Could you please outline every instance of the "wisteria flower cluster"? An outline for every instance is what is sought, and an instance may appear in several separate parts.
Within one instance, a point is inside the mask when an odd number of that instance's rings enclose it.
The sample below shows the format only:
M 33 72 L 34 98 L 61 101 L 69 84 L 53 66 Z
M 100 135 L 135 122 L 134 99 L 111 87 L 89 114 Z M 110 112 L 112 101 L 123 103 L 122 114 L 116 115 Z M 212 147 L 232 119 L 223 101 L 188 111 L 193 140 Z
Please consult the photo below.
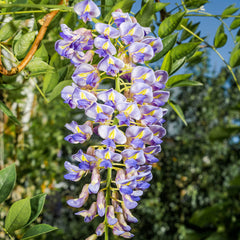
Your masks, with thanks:
M 83 216 L 85 222 L 89 222 L 98 216 L 104 218 L 103 222 L 96 228 L 96 233 L 86 239 L 92 240 L 104 234 L 108 236 L 108 229 L 112 228 L 113 234 L 126 238 L 130 238 L 134 236 L 128 223 L 134 223 L 138 221 L 132 214 L 130 210 L 136 207 L 144 190 L 150 186 L 152 164 L 159 161 L 154 155 L 161 151 L 162 137 L 167 133 L 162 125 L 164 121 L 163 117 L 167 111 L 163 106 L 169 98 L 169 92 L 163 90 L 168 78 L 167 72 L 160 70 L 154 71 L 144 63 L 152 59 L 154 55 L 162 50 L 162 43 L 160 38 L 156 38 L 150 35 L 150 28 L 142 27 L 133 17 L 119 9 L 112 13 L 112 17 L 108 24 L 102 23 L 91 24 L 96 28 L 91 30 L 83 28 L 73 31 L 65 25 L 61 25 L 62 32 L 60 34 L 62 39 L 57 41 L 55 47 L 57 52 L 62 56 L 69 59 L 76 68 L 72 76 L 74 83 L 70 86 L 66 86 L 62 91 L 61 95 L 64 100 L 72 109 L 79 108 L 90 119 L 81 125 L 74 121 L 64 126 L 72 132 L 64 139 L 74 144 L 81 144 L 87 141 L 94 135 L 98 135 L 102 140 L 99 145 L 89 146 L 85 154 L 81 149 L 71 157 L 78 163 L 77 167 L 66 160 L 65 167 L 68 172 L 64 178 L 73 181 L 78 181 L 87 174 L 91 174 L 91 182 L 83 187 L 79 197 L 67 201 L 68 205 L 75 208 L 82 208 L 74 214 Z M 100 11 L 92 0 L 85 0 L 75 5 L 74 10 L 85 23 L 100 15 Z M 102 82 L 106 79 L 111 79 L 115 85 L 115 89 L 100 89 Z M 82 209 L 83 205 L 88 201 L 89 195 L 97 194 L 96 199 L 91 205 L 89 209 Z M 92 64 L 95 56 L 101 60 L 96 64 Z

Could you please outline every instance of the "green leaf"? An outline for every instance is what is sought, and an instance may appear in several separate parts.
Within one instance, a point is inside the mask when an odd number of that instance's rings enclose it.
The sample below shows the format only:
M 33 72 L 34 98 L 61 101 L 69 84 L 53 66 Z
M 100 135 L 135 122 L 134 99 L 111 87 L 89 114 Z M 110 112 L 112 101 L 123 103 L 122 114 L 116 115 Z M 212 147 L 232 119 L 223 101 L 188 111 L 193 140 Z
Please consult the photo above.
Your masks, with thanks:
M 45 224 L 39 224 L 37 225 L 36 225 L 32 227 L 28 230 L 26 232 L 22 238 L 21 239 L 23 240 L 32 239 L 32 238 L 40 235 L 45 234 L 58 229 L 58 228 L 50 226 L 51 225 Z
M 203 84 L 197 81 L 191 80 L 182 80 L 184 81 L 180 81 L 172 85 L 170 88 L 178 87 L 193 86 L 202 86 Z
M 17 31 L 19 24 L 20 26 L 21 21 L 19 20 L 15 21 L 11 21 L 3 25 L 0 29 L 0 41 L 4 41 L 8 39 L 13 36 L 16 31 Z
M 40 48 L 38 49 L 34 55 L 34 58 L 37 58 L 45 62 L 48 62 L 49 58 L 48 53 L 43 43 L 42 43 Z
M 21 36 L 21 38 L 17 40 L 17 41 L 14 46 L 14 53 L 17 58 L 20 59 L 24 58 L 27 52 L 31 46 L 34 40 L 35 36 L 35 32 L 30 32 Z
M 232 22 L 230 26 L 231 29 L 235 29 L 239 27 L 240 25 L 240 18 L 236 18 L 232 21 Z M 240 15 L 238 15 L 239 17 L 240 17 Z
M 172 62 L 171 52 L 172 51 L 168 52 L 164 58 L 163 62 L 161 66 L 161 70 L 164 70 L 168 72 L 171 72 Z
M 236 42 L 240 42 L 240 29 L 239 29 L 236 35 Z
M 43 208 L 45 202 L 46 194 L 40 194 L 35 196 L 30 199 L 31 211 L 31 215 L 27 223 L 24 227 L 25 227 L 30 224 L 35 220 L 37 219 L 37 218 L 40 214 Z
M 230 59 L 229 63 L 232 68 L 236 67 L 240 65 L 240 41 L 234 48 L 232 52 L 231 53 Z
M 173 61 L 175 61 L 181 59 L 186 56 L 193 52 L 193 51 L 197 49 L 197 48 L 200 44 L 202 42 L 191 42 L 187 43 L 184 43 L 177 46 L 172 49 L 171 52 L 172 57 Z
M 172 15 L 165 19 L 164 20 L 160 25 L 159 27 L 158 34 L 161 38 L 163 38 L 167 36 L 173 32 L 177 27 L 183 18 L 185 14 L 185 12 L 179 12 L 173 15 Z
M 226 8 L 225 9 L 222 13 L 222 17 L 223 19 L 227 17 L 224 17 L 224 15 L 231 15 L 235 13 L 237 11 L 238 11 L 239 8 L 235 8 L 235 4 L 231 4 L 233 5 L 230 5 Z
M 58 84 L 53 90 L 50 95 L 49 97 L 49 101 L 51 101 L 57 97 L 59 95 L 60 95 L 61 92 L 64 87 L 72 84 L 73 81 L 71 80 L 66 80 L 64 81 L 63 81 L 59 83 Z
M 2 203 L 8 196 L 12 190 L 15 184 L 16 180 L 16 173 L 15 164 L 13 164 L 5 168 L 0 171 L 0 203 Z
M 66 14 L 64 18 L 64 24 L 66 24 L 69 28 L 74 29 L 76 27 L 77 19 L 78 21 L 77 16 L 78 15 L 74 12 L 70 12 Z
M 59 80 L 59 75 L 57 71 L 55 70 L 56 71 L 48 70 L 44 78 L 43 87 L 43 93 L 46 93 L 52 91 L 57 84 Z
M 136 18 L 139 24 L 143 26 L 147 27 L 151 24 L 152 20 L 153 17 L 155 12 L 154 13 L 155 7 L 154 0 L 150 0 L 145 4 L 144 5 L 136 16 Z
M 166 53 L 172 49 L 176 42 L 177 41 L 178 33 L 175 33 L 166 37 L 162 40 L 163 46 L 163 48 L 161 52 L 157 53 L 155 57 L 148 62 L 155 62 L 162 58 Z
M 218 28 L 214 38 L 214 46 L 217 48 L 223 47 L 226 44 L 227 40 L 227 36 L 224 31 L 224 27 L 222 23 Z
M 0 102 L 0 110 L 9 117 L 9 119 L 13 121 L 15 124 L 20 125 L 21 125 L 19 121 L 18 120 L 7 106 L 1 101 Z
M 207 0 L 184 0 L 184 1 L 186 5 L 186 7 L 191 9 L 194 8 L 198 8 L 207 3 L 209 1 Z
M 193 75 L 191 74 L 180 74 L 182 75 L 177 75 L 173 76 L 170 78 L 168 80 L 166 84 L 166 87 L 170 88 L 176 83 L 181 82 L 179 81 L 189 80 L 189 78 Z
M 136 2 L 133 0 L 123 0 L 121 1 L 120 1 L 114 4 L 114 5 L 110 11 L 108 13 L 104 19 L 105 22 L 109 20 L 111 16 L 111 13 L 117 10 L 118 9 L 122 9 L 123 12 L 130 12 L 130 11 L 132 7 L 132 5 Z
M 154 12 L 159 12 L 160 11 L 170 4 L 171 3 L 167 3 L 157 2 L 154 4 Z
M 53 67 L 49 65 L 45 62 L 40 59 L 34 59 L 30 61 L 27 66 L 28 70 L 32 73 L 37 73 L 41 74 L 46 73 L 47 70 L 52 70 L 53 72 L 54 68 Z
M 22 228 L 28 221 L 31 215 L 31 210 L 30 199 L 28 198 L 17 201 L 13 204 L 10 208 L 5 221 L 5 227 L 7 231 L 11 234 L 12 233 L 16 230 Z
M 186 121 L 183 113 L 182 110 L 179 105 L 178 105 L 172 101 L 168 101 L 169 104 L 176 113 L 187 127 L 187 123 Z
M 172 75 L 173 74 L 178 70 L 184 65 L 186 61 L 186 57 L 184 57 L 180 59 L 173 62 L 170 74 L 168 75 Z

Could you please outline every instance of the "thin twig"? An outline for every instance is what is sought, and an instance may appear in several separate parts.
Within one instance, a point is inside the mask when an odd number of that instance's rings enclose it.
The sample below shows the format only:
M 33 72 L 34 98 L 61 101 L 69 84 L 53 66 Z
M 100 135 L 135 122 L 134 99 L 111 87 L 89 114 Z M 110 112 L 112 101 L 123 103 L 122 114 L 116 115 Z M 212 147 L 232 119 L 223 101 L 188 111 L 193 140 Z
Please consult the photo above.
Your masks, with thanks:
M 57 10 L 53 11 L 44 16 L 43 21 L 42 27 L 41 27 L 37 36 L 31 48 L 25 57 L 20 64 L 16 67 L 14 67 L 10 70 L 7 70 L 0 62 L 0 73 L 4 75 L 11 76 L 16 74 L 23 70 L 32 58 L 36 51 L 46 32 L 49 25 L 53 19 L 57 14 L 59 11 L 60 10 Z

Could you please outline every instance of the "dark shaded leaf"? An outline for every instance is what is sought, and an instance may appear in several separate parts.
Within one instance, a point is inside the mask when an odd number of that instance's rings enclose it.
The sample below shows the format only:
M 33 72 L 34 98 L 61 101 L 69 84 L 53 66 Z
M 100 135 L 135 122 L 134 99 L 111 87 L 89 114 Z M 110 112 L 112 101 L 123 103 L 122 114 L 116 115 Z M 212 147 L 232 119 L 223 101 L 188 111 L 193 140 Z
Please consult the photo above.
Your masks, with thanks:
M 58 96 L 59 96 L 62 90 L 65 86 L 71 85 L 73 81 L 71 80 L 67 80 L 63 81 L 59 83 L 58 84 L 53 90 L 50 94 L 49 99 L 49 101 L 51 101 Z
M 172 61 L 171 52 L 172 51 L 168 52 L 164 58 L 163 62 L 161 66 L 161 70 L 164 70 L 168 72 L 171 72 L 172 65 Z
M 151 24 L 153 16 L 154 16 L 155 10 L 155 5 L 154 0 L 150 0 L 145 4 L 144 5 L 136 16 L 136 18 L 140 25 L 147 27 Z
M 18 120 L 7 106 L 1 101 L 0 102 L 0 110 L 9 117 L 10 121 L 11 120 L 16 124 L 20 125 L 20 122 Z
M 0 171 L 0 203 L 2 203 L 8 196 L 12 190 L 15 184 L 16 180 L 16 173 L 15 164 L 13 164 L 5 168 Z
M 59 75 L 57 71 L 55 69 L 54 71 L 50 70 L 48 70 L 44 78 L 43 85 L 43 93 L 46 93 L 52 91 L 57 84 L 59 80 Z
M 239 27 L 240 25 L 240 18 L 235 18 L 232 22 L 230 26 L 231 29 L 235 29 Z M 239 14 L 238 16 L 240 16 Z

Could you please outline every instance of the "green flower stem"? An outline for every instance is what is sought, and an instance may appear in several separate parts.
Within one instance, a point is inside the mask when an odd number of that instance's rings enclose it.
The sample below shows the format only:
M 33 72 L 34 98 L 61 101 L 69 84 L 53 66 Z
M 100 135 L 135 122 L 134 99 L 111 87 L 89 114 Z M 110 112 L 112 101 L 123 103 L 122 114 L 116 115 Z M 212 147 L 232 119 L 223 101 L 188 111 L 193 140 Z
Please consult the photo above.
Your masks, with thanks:
M 112 168 L 108 168 L 107 176 L 106 193 L 106 202 L 105 217 L 105 240 L 108 240 L 109 239 L 108 228 L 107 213 L 108 205 L 110 205 L 110 200 L 111 186 L 112 170 Z
M 192 14 L 187 13 L 185 16 L 187 17 L 192 16 L 203 17 L 207 17 L 205 16 L 210 17 L 215 17 L 230 18 L 240 18 L 240 16 L 230 15 L 219 15 L 218 13 L 218 15 L 203 13 L 205 12 L 202 12 L 198 14 L 194 14 L 190 13 Z
M 217 50 L 214 46 L 211 45 L 203 39 L 194 33 L 189 29 L 185 27 L 185 26 L 181 24 L 180 26 L 185 30 L 198 39 L 203 42 L 214 51 L 215 51 L 215 52 L 220 58 L 224 63 L 225 64 L 232 75 L 235 82 L 237 86 L 239 91 L 240 91 L 240 86 L 234 73 L 231 67 L 225 60 L 222 56 Z
M 120 84 L 120 79 L 118 74 L 117 77 L 115 79 L 115 90 L 119 92 L 121 91 Z

